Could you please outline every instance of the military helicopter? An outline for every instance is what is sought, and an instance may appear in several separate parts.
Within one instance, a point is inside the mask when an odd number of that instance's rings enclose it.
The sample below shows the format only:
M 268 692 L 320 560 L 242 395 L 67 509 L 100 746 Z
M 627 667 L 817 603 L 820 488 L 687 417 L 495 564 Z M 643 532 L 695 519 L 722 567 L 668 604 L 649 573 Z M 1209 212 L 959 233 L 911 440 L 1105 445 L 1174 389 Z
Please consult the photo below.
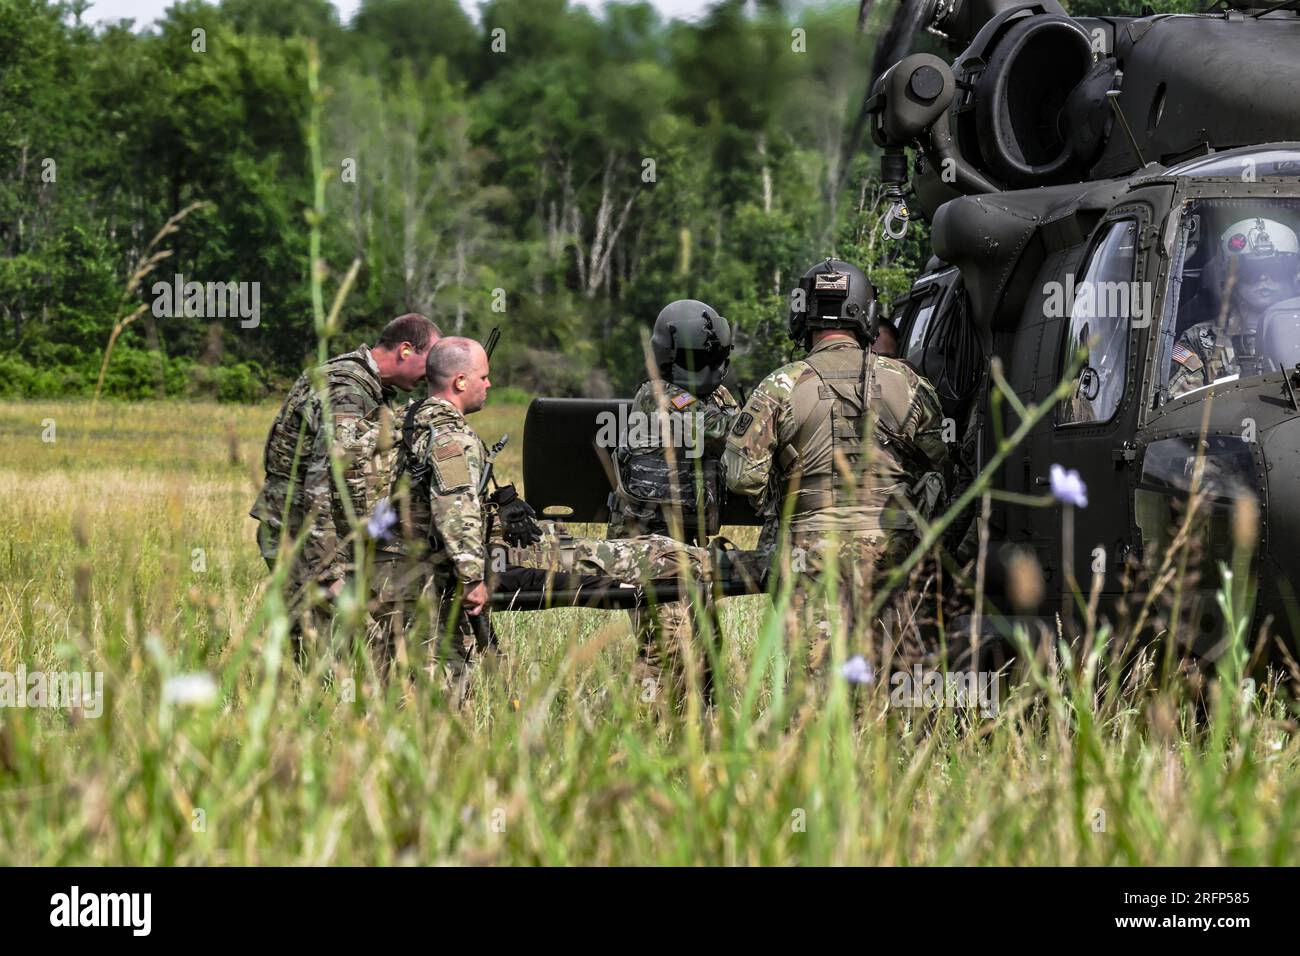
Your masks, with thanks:
M 1005 558 L 1017 547 L 1035 552 L 1051 595 L 1063 593 L 1068 574 L 1085 585 L 1100 573 L 1102 599 L 1119 600 L 1132 561 L 1157 561 L 1165 553 L 1195 484 L 1208 496 L 1200 530 L 1201 572 L 1185 643 L 1195 653 L 1212 659 L 1223 647 L 1214 601 L 1218 563 L 1233 558 L 1233 510 L 1246 500 L 1258 508 L 1252 568 L 1258 579 L 1255 624 L 1268 616 L 1293 649 L 1300 634 L 1300 545 L 1296 465 L 1300 458 L 1300 284 L 1300 111 L 1295 106 L 1299 85 L 1300 18 L 1284 4 L 1255 8 L 1246 0 L 1209 14 L 1072 18 L 1054 0 L 922 0 L 902 4 L 891 33 L 908 41 L 921 23 L 958 53 L 951 64 L 926 52 L 904 56 L 880 72 L 866 105 L 873 139 L 882 150 L 882 177 L 894 192 L 891 231 L 919 215 L 930 221 L 933 258 L 896 308 L 903 354 L 936 384 L 947 413 L 963 424 L 968 464 L 978 469 L 991 452 L 989 362 L 999 357 L 1015 394 L 1026 404 L 1044 400 L 1061 380 L 1076 348 L 1087 351 L 1070 398 L 1036 426 L 994 479 L 997 488 L 1041 496 L 1052 464 L 1079 471 L 1091 498 L 1074 527 L 1073 554 L 1064 554 L 1061 511 L 997 502 L 990 517 L 990 596 L 1004 589 Z M 907 148 L 915 155 L 909 187 Z
M 1213 659 L 1223 646 L 1215 610 L 1218 562 L 1234 555 L 1233 515 L 1244 500 L 1258 507 L 1251 570 L 1257 576 L 1256 624 L 1268 617 L 1294 650 L 1300 637 L 1300 399 L 1300 120 L 1299 17 L 1283 3 L 1261 8 L 1236 0 L 1216 13 L 1073 18 L 1054 0 L 904 0 L 877 51 L 878 72 L 863 108 L 892 200 L 885 231 L 897 237 L 914 218 L 930 222 L 933 258 L 894 310 L 903 356 L 935 384 L 972 473 L 994 453 L 991 362 L 998 357 L 1015 394 L 1027 405 L 1050 397 L 1079 349 L 1087 352 L 1070 398 L 1037 425 L 994 477 L 1000 490 L 1041 497 L 1054 464 L 1079 471 L 1091 500 L 1077 512 L 1069 555 L 1060 510 L 995 501 L 990 520 L 987 595 L 1005 609 L 1009 558 L 1017 548 L 1036 555 L 1047 586 L 1041 615 L 1070 605 L 1066 581 L 1098 582 L 1103 603 L 1121 600 L 1131 568 L 1166 551 L 1194 488 L 1208 494 L 1200 534 L 1203 574 L 1191 601 L 1195 631 L 1182 639 L 1191 652 Z M 590 448 L 596 417 L 619 405 L 580 399 L 540 399 L 530 408 L 525 431 L 525 481 L 530 502 L 578 520 L 600 521 L 609 485 Z M 944 40 L 956 59 L 908 51 L 922 26 Z M 730 499 L 725 523 L 756 523 L 747 502 Z M 562 475 L 547 462 L 567 461 Z

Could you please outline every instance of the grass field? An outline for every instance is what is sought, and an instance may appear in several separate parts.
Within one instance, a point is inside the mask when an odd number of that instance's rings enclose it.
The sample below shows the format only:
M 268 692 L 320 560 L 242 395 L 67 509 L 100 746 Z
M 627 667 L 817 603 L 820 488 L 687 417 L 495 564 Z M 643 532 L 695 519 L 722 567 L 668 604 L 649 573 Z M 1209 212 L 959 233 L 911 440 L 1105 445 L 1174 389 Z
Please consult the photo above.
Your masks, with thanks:
M 1300 779 L 1293 707 L 1268 684 L 1248 696 L 1209 687 L 1201 721 L 1179 681 L 1117 687 L 1097 650 L 1049 660 L 1003 699 L 997 716 L 890 707 L 887 687 L 858 687 L 837 676 L 803 713 L 782 680 L 785 639 L 764 598 L 731 599 L 723 605 L 724 659 L 717 710 L 660 720 L 640 703 L 630 676 L 634 650 L 624 613 L 564 610 L 498 616 L 506 659 L 494 672 L 480 671 L 467 709 L 452 709 L 421 679 L 381 687 L 362 670 L 303 674 L 290 659 L 247 514 L 259 480 L 261 442 L 275 408 L 168 404 L 45 404 L 0 404 L 0 672 L 101 672 L 106 701 L 98 718 L 87 708 L 0 707 L 0 864 L 1294 864 Z M 471 419 L 489 442 L 508 429 L 515 437 L 499 468 L 517 477 L 523 408 L 503 405 Z M 168 677 L 211 674 L 217 692 L 209 703 L 163 694 Z

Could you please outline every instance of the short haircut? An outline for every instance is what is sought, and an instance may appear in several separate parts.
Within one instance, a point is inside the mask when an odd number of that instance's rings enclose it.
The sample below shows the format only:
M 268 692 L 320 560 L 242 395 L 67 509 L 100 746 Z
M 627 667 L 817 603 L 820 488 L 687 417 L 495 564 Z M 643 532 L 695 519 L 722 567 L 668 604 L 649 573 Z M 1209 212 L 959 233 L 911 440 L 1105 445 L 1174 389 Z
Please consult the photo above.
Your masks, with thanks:
M 899 333 L 897 325 L 892 319 L 881 317 L 878 321 L 878 333 L 883 333 L 887 332 L 892 335 L 895 342 L 899 342 Z
M 418 351 L 424 350 L 431 341 L 441 336 L 440 330 L 436 324 L 425 316 L 415 313 L 408 313 L 391 320 L 380 333 L 376 343 L 378 347 L 391 350 L 408 341 Z
M 454 336 L 439 339 L 430 350 L 426 360 L 426 374 L 428 385 L 432 391 L 440 391 L 446 388 L 458 374 L 468 373 L 473 370 L 477 342 L 468 338 Z

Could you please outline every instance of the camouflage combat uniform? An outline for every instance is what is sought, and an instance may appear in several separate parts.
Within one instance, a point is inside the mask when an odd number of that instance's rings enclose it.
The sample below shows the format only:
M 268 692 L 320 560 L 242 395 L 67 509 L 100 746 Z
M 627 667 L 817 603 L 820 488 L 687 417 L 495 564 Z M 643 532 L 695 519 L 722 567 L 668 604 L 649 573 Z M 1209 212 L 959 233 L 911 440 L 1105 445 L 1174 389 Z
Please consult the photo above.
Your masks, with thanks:
M 586 538 L 572 536 L 564 526 L 552 521 L 540 521 L 541 538 L 529 546 L 514 546 L 495 541 L 488 545 L 494 569 L 520 567 L 557 573 L 613 578 L 623 584 L 638 586 L 647 582 L 682 578 L 697 582 L 705 589 L 712 578 L 709 550 L 683 543 L 665 535 L 648 534 L 626 539 Z
M 762 539 L 775 543 L 782 509 L 791 506 L 789 550 L 782 553 L 782 567 L 795 572 L 794 619 L 808 630 L 808 669 L 819 672 L 828 652 L 827 608 L 806 620 L 811 589 L 834 561 L 839 576 L 840 616 L 851 632 L 867 622 L 854 620 L 885 570 L 901 561 L 916 544 L 915 524 L 906 512 L 910 506 L 928 519 L 943 493 L 949 456 L 942 439 L 942 413 L 934 388 L 902 361 L 869 354 L 852 342 L 831 339 L 814 347 L 807 357 L 773 372 L 758 386 L 732 427 L 722 461 L 729 490 L 749 495 L 760 512 L 767 516 Z M 862 401 L 864 380 L 869 398 Z
M 378 408 L 389 408 L 395 390 L 384 385 L 368 346 L 330 359 L 321 369 L 333 429 L 323 428 L 324 401 L 312 383 L 313 373 L 305 373 L 294 383 L 269 432 L 264 451 L 265 482 L 250 513 L 259 523 L 257 538 L 260 551 L 269 568 L 274 568 L 281 547 L 305 532 L 305 540 L 289 572 L 285 590 L 291 607 L 298 609 L 311 598 L 306 589 L 314 582 L 326 587 L 343 577 L 346 568 L 345 551 L 338 543 L 349 534 L 345 521 L 338 523 L 341 507 L 334 494 L 328 455 L 332 436 L 335 456 L 346 456 L 356 440 L 359 422 L 376 419 Z M 360 516 L 365 514 L 365 502 L 354 502 Z
M 486 502 L 478 491 L 487 455 L 486 447 L 458 409 L 441 398 L 431 397 L 420 403 L 404 420 L 388 497 L 400 518 L 391 539 L 377 544 L 372 590 L 375 623 L 372 628 L 372 646 L 383 669 L 387 667 L 399 639 L 427 642 L 432 658 L 457 693 L 463 694 L 467 669 L 478 646 L 490 643 L 487 608 L 477 621 L 458 608 L 463 593 L 486 577 Z
M 1231 334 L 1241 327 L 1236 315 L 1230 315 L 1227 324 L 1227 333 L 1218 330 L 1217 323 L 1212 321 L 1201 322 L 1186 329 L 1176 342 L 1173 349 L 1173 369 L 1169 382 L 1169 397 L 1174 398 L 1200 387 L 1211 385 L 1215 380 L 1239 372 Z
M 649 429 L 629 428 L 628 445 L 618 449 L 616 456 L 621 488 L 610 495 L 609 539 L 626 539 L 644 535 L 662 535 L 682 541 L 704 542 L 718 532 L 724 491 L 720 471 L 720 458 L 730 426 L 738 409 L 736 400 L 720 385 L 702 400 L 674 383 L 645 382 L 635 395 L 628 413 L 640 416 L 640 422 L 660 422 L 656 390 L 662 389 L 664 411 L 681 416 L 676 427 L 667 426 L 656 435 Z M 672 691 L 679 701 L 686 685 L 681 648 L 693 633 L 690 602 L 680 601 L 629 611 L 639 652 L 633 675 L 640 686 L 647 680 L 659 685 L 666 665 L 673 676 Z M 665 436 L 680 436 L 680 444 L 672 449 L 672 465 L 665 447 Z M 703 682 L 710 683 L 707 668 Z

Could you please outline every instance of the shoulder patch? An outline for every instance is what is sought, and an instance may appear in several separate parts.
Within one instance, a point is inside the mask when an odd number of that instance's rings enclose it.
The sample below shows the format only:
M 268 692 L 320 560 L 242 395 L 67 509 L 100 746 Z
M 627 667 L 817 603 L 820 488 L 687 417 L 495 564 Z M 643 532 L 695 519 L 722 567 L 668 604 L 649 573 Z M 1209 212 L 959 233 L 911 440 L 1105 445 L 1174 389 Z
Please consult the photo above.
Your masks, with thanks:
M 696 400 L 695 396 L 687 392 L 683 392 L 672 399 L 672 404 L 679 410 L 683 409 L 695 402 Z
M 738 416 L 731 430 L 732 435 L 738 437 L 743 436 L 748 430 L 754 420 L 752 414 L 745 412 L 741 412 Z
M 799 361 L 786 367 L 795 374 L 790 376 L 791 383 L 795 384 L 811 378 L 817 378 L 819 377 L 815 368 L 809 363 L 805 361 Z
M 1173 351 L 1173 361 L 1185 367 L 1190 371 L 1195 371 L 1200 369 L 1203 364 L 1200 358 L 1191 350 L 1181 344 L 1175 344 Z
M 436 441 L 432 449 L 432 463 L 437 490 L 445 493 L 466 488 L 470 483 L 469 468 L 462 447 L 453 439 L 448 437 Z

